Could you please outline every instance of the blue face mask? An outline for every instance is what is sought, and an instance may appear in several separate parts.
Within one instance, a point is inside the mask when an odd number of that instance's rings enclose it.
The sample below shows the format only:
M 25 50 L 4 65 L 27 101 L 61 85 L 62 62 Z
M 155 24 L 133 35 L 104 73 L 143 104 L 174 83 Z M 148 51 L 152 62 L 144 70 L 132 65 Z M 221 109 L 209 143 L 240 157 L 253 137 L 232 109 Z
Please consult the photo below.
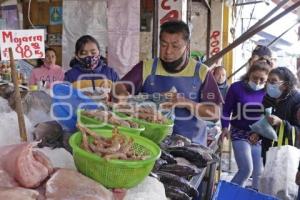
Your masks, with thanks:
M 257 84 L 251 81 L 249 81 L 248 84 L 252 90 L 256 91 L 260 90 L 264 88 L 264 84 L 259 85 L 261 84 Z
M 267 93 L 270 97 L 275 98 L 277 98 L 281 96 L 282 94 L 282 92 L 279 87 L 281 86 L 277 84 L 272 84 L 268 83 L 267 86 L 266 91 L 267 89 Z

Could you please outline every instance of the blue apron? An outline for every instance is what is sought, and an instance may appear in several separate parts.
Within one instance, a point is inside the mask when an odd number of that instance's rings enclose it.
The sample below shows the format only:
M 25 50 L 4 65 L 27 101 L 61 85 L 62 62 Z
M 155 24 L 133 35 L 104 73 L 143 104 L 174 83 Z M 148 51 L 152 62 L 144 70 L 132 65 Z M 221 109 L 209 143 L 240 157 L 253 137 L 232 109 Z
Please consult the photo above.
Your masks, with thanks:
M 150 94 L 157 93 L 161 93 L 170 91 L 172 87 L 175 87 L 178 93 L 184 95 L 184 97 L 189 99 L 195 102 L 201 102 L 201 95 L 200 90 L 202 83 L 202 81 L 199 76 L 199 72 L 201 65 L 199 61 L 195 67 L 194 76 L 188 77 L 181 76 L 179 77 L 156 75 L 156 73 L 158 62 L 158 58 L 155 58 L 152 67 L 151 75 L 147 76 L 147 77 L 143 85 L 142 92 Z M 184 136 L 192 140 L 193 142 L 207 146 L 206 123 L 202 120 L 200 120 L 193 116 L 189 110 L 184 108 L 175 108 L 175 119 L 174 123 L 173 134 L 179 134 Z M 184 117 L 184 118 L 188 117 L 188 119 L 179 119 Z

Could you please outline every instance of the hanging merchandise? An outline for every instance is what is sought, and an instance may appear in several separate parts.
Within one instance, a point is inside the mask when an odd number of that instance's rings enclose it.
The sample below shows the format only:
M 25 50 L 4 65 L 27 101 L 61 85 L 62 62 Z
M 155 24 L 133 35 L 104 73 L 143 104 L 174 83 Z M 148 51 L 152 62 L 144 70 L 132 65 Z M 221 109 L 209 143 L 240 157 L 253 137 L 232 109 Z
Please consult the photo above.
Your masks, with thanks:
M 108 2 L 107 18 L 108 36 L 108 64 L 113 67 L 119 75 L 121 77 L 131 70 L 134 65 L 139 62 L 140 40 L 140 1 L 132 0 L 112 0 Z
M 107 17 L 106 13 L 107 7 L 107 2 L 104 0 L 84 0 L 86 1 L 78 0 L 74 0 L 70 1 L 63 1 L 63 24 L 62 49 L 62 65 L 64 69 L 68 69 L 70 61 L 74 56 L 74 51 L 75 43 L 77 39 L 84 35 L 90 35 L 94 37 L 99 43 L 101 52 L 100 53 L 101 55 L 105 55 L 105 48 L 107 45 Z

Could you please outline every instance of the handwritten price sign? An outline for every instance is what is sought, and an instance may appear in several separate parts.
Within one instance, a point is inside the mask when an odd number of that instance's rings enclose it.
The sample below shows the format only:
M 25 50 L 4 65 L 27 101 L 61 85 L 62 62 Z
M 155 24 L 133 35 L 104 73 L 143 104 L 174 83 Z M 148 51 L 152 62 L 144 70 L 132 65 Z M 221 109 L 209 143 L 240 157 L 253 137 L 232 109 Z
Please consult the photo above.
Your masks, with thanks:
M 11 47 L 13 51 L 14 59 L 18 60 L 19 59 L 34 59 L 43 58 L 45 57 L 44 30 L 42 29 L 30 29 L 26 30 L 0 30 L 0 36 L 1 60 L 9 60 L 9 48 Z

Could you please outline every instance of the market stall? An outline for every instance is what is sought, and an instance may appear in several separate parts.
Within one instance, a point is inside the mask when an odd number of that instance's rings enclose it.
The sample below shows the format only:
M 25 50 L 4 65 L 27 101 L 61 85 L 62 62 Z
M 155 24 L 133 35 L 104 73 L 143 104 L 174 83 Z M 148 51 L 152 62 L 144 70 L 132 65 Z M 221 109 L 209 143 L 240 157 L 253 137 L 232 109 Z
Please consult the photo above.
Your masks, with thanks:
M 156 113 L 147 106 L 141 107 L 137 116 L 130 118 L 124 107 L 117 108 L 117 104 L 101 100 L 96 100 L 67 85 L 57 83 L 56 87 L 71 88 L 77 93 L 76 100 L 82 99 L 77 103 L 86 102 L 89 98 L 89 103 L 94 102 L 94 106 L 98 105 L 107 106 L 106 111 L 97 107 L 82 108 L 74 111 L 77 120 L 64 121 L 60 118 L 43 119 L 47 121 L 40 122 L 32 116 L 36 116 L 32 110 L 36 109 L 46 117 L 50 111 L 46 108 L 51 104 L 47 90 L 27 91 L 22 98 L 22 103 L 26 117 L 28 116 L 35 125 L 29 133 L 28 141 L 37 140 L 41 143 L 24 143 L 7 146 L 3 146 L 3 159 L 0 163 L 11 162 L 11 152 L 16 152 L 16 160 L 26 159 L 30 172 L 40 178 L 34 178 L 34 182 L 23 174 L 22 168 L 18 166 L 15 170 L 9 170 L 8 165 L 1 164 L 2 175 L 8 180 L 1 179 L 5 185 L 10 185 L 10 189 L 2 193 L 9 196 L 18 186 L 17 191 L 26 193 L 31 199 L 35 199 L 39 196 L 65 198 L 71 193 L 78 195 L 75 190 L 85 191 L 85 195 L 81 194 L 82 198 L 89 193 L 94 186 L 100 195 L 106 195 L 104 199 L 117 194 L 106 189 L 127 188 L 125 199 L 133 199 L 133 191 L 139 190 L 139 198 L 149 199 L 149 186 L 158 188 L 153 193 L 158 199 L 175 198 L 179 191 L 188 199 L 197 197 L 197 188 L 202 180 L 207 167 L 215 162 L 215 158 L 211 149 L 193 143 L 183 136 L 170 137 L 170 133 L 173 125 L 171 113 Z M 100 138 L 105 134 L 111 134 L 114 130 L 121 134 L 115 137 L 116 141 L 103 139 L 99 141 L 113 144 L 117 141 L 123 141 L 117 150 L 113 151 L 113 146 L 102 147 L 106 153 L 109 149 L 112 154 L 100 153 L 98 149 L 90 150 L 96 146 L 83 147 L 92 140 L 85 141 L 84 137 L 95 137 L 95 134 L 100 134 Z M 65 133 L 65 126 L 76 126 L 77 122 L 83 125 L 77 125 L 79 131 L 71 137 L 70 143 L 73 151 L 73 156 L 63 148 L 58 148 L 65 146 L 62 140 Z M 150 159 L 146 154 L 136 154 L 142 150 L 134 151 L 135 142 L 152 151 Z M 140 165 L 140 174 L 136 170 L 122 172 L 124 166 L 128 167 L 128 163 Z M 11 84 L 2 84 L 4 98 L 14 90 Z M 166 154 L 175 158 L 172 164 L 166 162 L 160 163 Z M 86 180 L 89 187 L 71 183 L 77 183 L 76 178 Z M 83 158 L 100 162 L 92 165 L 83 164 Z M 58 187 L 64 181 L 70 184 L 70 188 L 62 189 Z M 191 164 L 179 165 L 184 160 L 189 163 L 195 162 L 195 168 L 189 168 Z M 36 174 L 37 168 L 29 166 L 41 166 L 43 174 Z M 171 180 L 177 180 L 180 185 L 187 189 L 183 189 L 178 185 L 173 185 Z M 103 162 L 108 164 L 107 171 L 98 167 L 103 166 Z M 141 97 L 135 96 L 133 101 L 138 99 L 138 103 L 145 103 L 145 101 L 140 101 Z M 75 178 L 64 180 L 59 178 L 71 176 Z M 54 99 L 59 97 L 53 94 L 55 85 L 51 94 Z M 186 151 L 192 154 L 184 159 Z M 54 172 L 51 168 L 61 168 Z M 43 160 L 35 154 L 42 155 Z M 113 163 L 120 163 L 116 165 L 112 169 Z M 120 148 L 126 152 L 120 153 Z M 196 154 L 198 159 L 192 159 Z M 61 110 L 56 114 L 63 114 Z M 165 152 L 161 155 L 161 148 Z M 151 171 L 153 178 L 149 177 Z M 46 181 L 46 185 L 40 184 Z M 20 175 L 15 176 L 16 172 Z M 31 182 L 28 186 L 27 181 Z M 58 120 L 60 124 L 54 121 Z M 130 160 L 135 158 L 139 160 Z

